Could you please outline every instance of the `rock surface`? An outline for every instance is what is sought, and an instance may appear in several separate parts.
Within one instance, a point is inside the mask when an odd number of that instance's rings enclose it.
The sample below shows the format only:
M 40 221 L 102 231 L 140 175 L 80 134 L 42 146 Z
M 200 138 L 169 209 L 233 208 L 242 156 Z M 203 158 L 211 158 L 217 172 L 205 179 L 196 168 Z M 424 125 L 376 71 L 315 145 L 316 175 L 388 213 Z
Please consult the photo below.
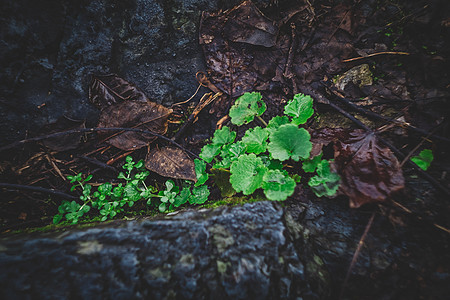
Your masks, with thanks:
M 195 92 L 198 84 L 195 79 L 195 72 L 205 70 L 202 54 L 198 45 L 197 28 L 201 12 L 205 10 L 215 11 L 220 7 L 230 7 L 239 2 L 235 0 L 224 3 L 218 0 L 173 0 L 169 1 L 139 0 L 50 1 L 19 0 L 15 1 L 3 1 L 0 15 L 0 126 L 9 129 L 1 132 L 1 144 L 24 138 L 26 133 L 55 120 L 64 115 L 74 119 L 87 119 L 89 126 L 95 125 L 98 111 L 88 102 L 88 87 L 92 74 L 102 74 L 115 73 L 140 87 L 152 101 L 167 105 L 187 99 Z
M 238 206 L 196 211 L 192 210 L 155 220 L 113 222 L 88 229 L 30 235 L 12 235 L 3 237 L 0 242 L 0 299 L 64 299 L 68 298 L 97 299 L 337 299 L 353 254 L 370 215 L 349 210 L 345 204 L 328 200 L 319 200 L 313 204 L 287 203 L 284 208 L 273 202 L 258 202 Z M 447 296 L 449 275 L 441 270 L 450 262 L 448 246 L 440 242 L 445 236 L 437 230 L 433 231 L 426 227 L 413 229 L 412 224 L 395 229 L 384 216 L 377 215 L 353 270 L 343 299 L 443 299 Z

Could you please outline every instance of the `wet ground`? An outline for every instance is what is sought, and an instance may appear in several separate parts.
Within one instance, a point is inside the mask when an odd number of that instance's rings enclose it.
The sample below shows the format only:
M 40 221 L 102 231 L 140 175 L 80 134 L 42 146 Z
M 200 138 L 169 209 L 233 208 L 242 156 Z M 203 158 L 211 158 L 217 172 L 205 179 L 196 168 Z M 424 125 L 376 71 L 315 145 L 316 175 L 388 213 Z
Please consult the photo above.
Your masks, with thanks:
M 202 71 L 224 96 L 201 112 L 197 122 L 179 139 L 185 148 L 197 153 L 235 98 L 246 91 L 260 91 L 268 102 L 267 119 L 282 112 L 283 103 L 297 92 L 314 95 L 317 117 L 307 125 L 313 130 L 325 127 L 359 127 L 355 123 L 340 115 L 330 103 L 355 116 L 367 127 L 384 131 L 380 135 L 404 155 L 416 155 L 421 149 L 432 149 L 435 159 L 427 173 L 428 179 L 406 162 L 402 168 L 406 188 L 392 195 L 389 202 L 380 206 L 373 204 L 339 215 L 344 210 L 349 210 L 346 197 L 329 200 L 316 200 L 311 193 L 298 191 L 285 205 L 286 216 L 291 213 L 295 222 L 313 231 L 311 241 L 313 251 L 324 259 L 332 278 L 329 288 L 337 296 L 355 248 L 372 213 L 376 214 L 374 224 L 347 288 L 353 299 L 444 299 L 448 288 L 444 283 L 450 280 L 449 198 L 450 180 L 448 102 L 450 90 L 450 4 L 444 1 L 254 1 L 264 18 L 250 4 L 247 13 L 265 24 L 276 24 L 263 30 L 251 23 L 242 26 L 238 12 L 224 13 L 220 9 L 233 8 L 239 1 L 145 1 L 36 2 L 24 1 L 5 1 L 1 12 L 0 79 L 1 147 L 19 140 L 74 128 L 96 127 L 100 112 L 89 100 L 90 76 L 114 73 L 137 86 L 149 99 L 170 108 L 172 104 L 189 98 L 197 88 L 196 72 Z M 109 148 L 93 134 L 69 136 L 52 144 L 28 143 L 2 151 L 0 165 L 0 182 L 52 189 L 68 194 L 70 186 L 63 176 L 77 172 L 94 174 L 99 182 L 114 179 L 127 151 Z M 3 233 L 50 224 L 62 197 L 34 192 L 9 189 L 2 189 L 0 205 L 0 228 Z M 166 135 L 172 137 L 193 110 L 192 103 L 176 107 Z M 202 86 L 191 102 L 196 103 L 209 89 Z M 147 147 L 133 152 L 135 159 L 146 157 Z M 151 214 L 144 205 L 137 205 L 134 212 Z M 304 234 L 304 228 L 287 224 L 294 232 Z M 341 250 L 332 250 L 338 243 L 345 243 Z M 152 180 L 161 182 L 164 178 L 154 174 Z M 363 289 L 374 289 L 374 294 L 364 294 Z M 309 206 L 305 213 L 302 202 Z M 62 118 L 58 125 L 49 125 Z M 213 192 L 214 200 L 221 196 Z

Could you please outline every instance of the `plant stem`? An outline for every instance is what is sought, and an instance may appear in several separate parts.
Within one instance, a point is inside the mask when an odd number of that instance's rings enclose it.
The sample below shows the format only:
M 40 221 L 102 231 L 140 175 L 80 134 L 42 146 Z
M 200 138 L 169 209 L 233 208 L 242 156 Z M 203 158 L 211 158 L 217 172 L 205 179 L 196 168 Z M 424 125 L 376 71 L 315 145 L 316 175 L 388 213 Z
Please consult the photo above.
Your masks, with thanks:
M 261 123 L 266 127 L 269 125 L 259 116 L 257 114 L 256 116 Z

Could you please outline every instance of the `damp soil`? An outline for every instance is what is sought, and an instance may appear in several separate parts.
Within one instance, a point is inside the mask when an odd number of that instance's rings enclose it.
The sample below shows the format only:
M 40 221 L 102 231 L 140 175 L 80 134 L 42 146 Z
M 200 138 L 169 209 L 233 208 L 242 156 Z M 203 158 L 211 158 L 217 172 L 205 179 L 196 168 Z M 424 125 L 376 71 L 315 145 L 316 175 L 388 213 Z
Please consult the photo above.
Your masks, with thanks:
M 233 8 L 240 1 L 168 1 L 98 1 L 75 3 L 62 1 L 56 5 L 51 1 L 6 1 L 1 13 L 0 84 L 1 148 L 16 141 L 72 129 L 97 126 L 101 111 L 88 99 L 92 76 L 114 73 L 136 86 L 152 101 L 173 110 L 166 129 L 160 132 L 169 138 L 173 138 L 206 92 L 220 92 L 223 96 L 202 110 L 178 141 L 184 148 L 197 154 L 237 97 L 246 91 L 261 91 L 269 107 L 263 117 L 266 121 L 283 112 L 284 103 L 298 92 L 313 95 L 316 117 L 306 125 L 310 128 L 336 127 L 357 128 L 357 124 L 336 111 L 332 103 L 359 119 L 366 126 L 381 131 L 380 136 L 396 147 L 404 156 L 417 154 L 423 149 L 431 149 L 435 157 L 425 177 L 410 164 L 403 163 L 404 189 L 397 191 L 384 203 L 373 203 L 351 210 L 346 196 L 330 199 L 316 199 L 311 192 L 298 190 L 282 205 L 294 220 L 313 223 L 325 233 L 339 231 L 339 221 L 359 229 L 348 238 L 356 245 L 372 213 L 377 214 L 369 243 L 379 243 L 375 249 L 382 249 L 382 239 L 391 241 L 397 259 L 389 260 L 379 253 L 364 253 L 365 264 L 357 270 L 363 291 L 367 275 L 379 284 L 370 299 L 443 299 L 450 289 L 443 284 L 450 279 L 450 195 L 449 111 L 450 85 L 450 5 L 446 0 L 424 1 L 254 1 L 255 5 L 268 20 L 277 20 L 278 27 L 265 29 L 230 21 L 239 15 L 239 11 L 223 16 L 223 10 Z M 49 189 L 71 196 L 80 196 L 69 191 L 71 184 L 63 177 L 81 172 L 94 175 L 96 183 L 114 182 L 127 154 L 131 154 L 136 160 L 145 159 L 150 149 L 168 146 L 167 142 L 158 140 L 137 150 L 120 149 L 102 140 L 98 134 L 82 133 L 60 139 L 21 144 L 1 151 L 0 182 Z M 0 190 L 0 230 L 2 234 L 50 225 L 64 196 L 7 187 Z M 341 289 L 349 261 L 342 262 L 338 252 L 329 256 L 330 244 L 317 233 L 315 246 L 329 259 L 330 272 L 341 279 L 334 282 L 333 291 Z M 136 203 L 132 211 L 119 217 L 125 219 L 158 214 L 157 209 L 150 209 L 143 203 Z M 388 293 L 382 286 L 385 279 L 400 285 L 401 293 Z M 371 79 L 357 71 L 346 80 L 346 86 L 338 86 L 346 72 L 354 68 L 365 71 Z M 166 177 L 152 173 L 150 182 L 163 187 Z M 212 188 L 210 204 L 223 200 L 217 188 Z M 316 202 L 310 216 L 306 221 L 303 206 Z M 371 270 L 370 259 L 378 260 L 376 265 L 387 264 L 387 268 Z M 191 97 L 199 84 L 204 83 L 189 103 L 172 106 Z M 361 295 L 357 290 L 358 283 L 354 281 L 348 291 Z M 195 76 L 197 72 L 203 72 L 211 85 Z M 242 203 L 242 199 L 230 199 L 227 204 Z M 335 214 L 344 209 L 350 212 L 343 217 Z M 351 257 L 355 247 L 345 249 Z M 317 222 L 314 210 L 322 217 Z M 400 125 L 391 126 L 393 119 Z

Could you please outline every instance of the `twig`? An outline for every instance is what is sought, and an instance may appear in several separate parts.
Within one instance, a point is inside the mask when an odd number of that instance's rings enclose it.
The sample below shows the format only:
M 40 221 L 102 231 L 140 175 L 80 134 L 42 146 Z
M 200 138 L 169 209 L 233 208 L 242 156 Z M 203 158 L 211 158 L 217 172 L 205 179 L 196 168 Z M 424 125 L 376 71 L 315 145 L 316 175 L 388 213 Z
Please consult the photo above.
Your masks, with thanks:
M 339 93 L 332 87 L 328 85 L 324 82 L 321 82 L 321 84 L 334 94 L 339 100 L 350 107 L 354 110 L 365 115 L 379 119 L 387 122 L 391 122 L 396 124 L 402 127 L 405 127 L 412 131 L 416 132 L 419 134 L 427 135 L 430 133 L 405 122 L 402 122 L 395 119 L 389 118 L 371 111 L 363 108 L 355 104 L 344 97 Z M 436 135 L 433 132 L 432 136 L 437 139 L 446 142 L 450 142 L 450 139 L 442 136 Z
M 204 95 L 200 100 L 198 104 L 188 119 L 178 131 L 172 139 L 172 140 L 176 141 L 179 140 L 186 130 L 194 121 L 197 117 L 200 112 L 208 105 L 216 99 L 222 95 L 222 93 L 220 92 L 213 95 L 210 93 L 204 94 Z
M 385 52 L 380 52 L 369 54 L 365 56 L 353 58 L 342 60 L 342 62 L 349 62 L 364 59 L 380 55 L 410 55 L 410 53 L 404 52 L 399 52 L 387 51 L 383 51 Z
M 414 153 L 414 152 L 418 150 L 425 141 L 429 139 L 429 138 L 439 127 L 440 126 L 436 126 L 425 138 L 421 138 L 423 139 L 408 153 L 400 164 L 400 167 L 404 167 L 403 166 L 410 158 Z
M 42 136 L 21 140 L 5 146 L 0 148 L 0 152 L 22 145 L 26 143 L 40 141 L 45 139 L 57 137 L 75 133 L 91 133 L 101 131 L 129 131 L 149 134 L 155 136 L 172 144 L 181 149 L 190 155 L 196 158 L 200 158 L 197 155 L 186 149 L 182 146 L 176 142 L 167 137 L 153 132 L 148 130 L 144 130 L 136 128 L 134 128 L 110 127 L 112 128 L 88 128 L 74 129 L 66 131 L 54 133 Z
M 49 194 L 62 197 L 64 198 L 71 199 L 75 200 L 78 199 L 77 197 L 67 194 L 63 192 L 45 188 L 24 185 L 5 183 L 0 183 L 0 188 L 10 189 L 17 190 L 26 190 L 43 193 Z
M 85 156 L 79 156 L 77 157 L 99 167 L 105 169 L 115 172 L 119 171 L 114 167 L 100 161 L 94 158 L 89 157 Z
M 132 150 L 121 154 L 122 155 L 119 155 L 108 160 L 106 164 L 108 165 L 112 165 L 113 164 L 117 161 L 129 155 L 135 151 L 136 150 Z
M 399 202 L 392 200 L 392 202 L 394 205 L 398 207 L 405 212 L 413 216 L 419 220 L 420 221 L 422 221 L 427 223 L 430 222 L 425 220 L 421 217 L 416 215 L 414 215 L 412 211 L 401 204 Z M 450 234 L 450 230 L 447 228 L 438 224 L 431 222 L 432 225 L 437 228 L 445 232 Z
M 341 289 L 340 294 L 338 299 L 342 299 L 346 285 L 347 285 L 351 272 L 353 268 L 356 263 L 362 247 L 373 222 L 375 215 L 375 211 L 374 211 L 371 216 L 365 228 L 365 230 L 359 241 L 357 248 L 355 251 L 353 256 L 349 267 L 347 271 L 346 276 Z
M 297 51 L 296 31 L 296 27 L 294 23 L 291 23 L 291 45 L 288 52 L 288 57 L 286 63 L 285 69 L 283 75 L 285 78 L 290 80 L 292 85 L 294 95 L 298 93 L 298 89 L 297 85 L 295 81 L 295 76 L 293 72 L 292 71 L 292 67 L 295 55 L 296 49 Z
M 59 168 L 57 166 L 54 162 L 52 158 L 51 159 L 49 154 L 46 154 L 45 156 L 48 161 L 51 165 L 55 171 L 63 180 L 64 181 L 66 181 L 66 179 Z

